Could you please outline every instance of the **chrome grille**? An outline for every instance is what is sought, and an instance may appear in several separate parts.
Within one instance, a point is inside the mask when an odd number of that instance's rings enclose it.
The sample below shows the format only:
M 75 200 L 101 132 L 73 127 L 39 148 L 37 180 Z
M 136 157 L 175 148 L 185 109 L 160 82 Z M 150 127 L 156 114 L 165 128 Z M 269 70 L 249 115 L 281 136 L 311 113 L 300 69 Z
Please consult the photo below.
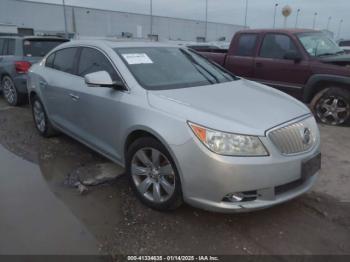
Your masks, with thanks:
M 281 153 L 288 155 L 301 153 L 309 150 L 315 145 L 318 134 L 317 124 L 312 116 L 308 118 L 296 123 L 276 129 L 271 131 L 268 135 L 271 140 Z

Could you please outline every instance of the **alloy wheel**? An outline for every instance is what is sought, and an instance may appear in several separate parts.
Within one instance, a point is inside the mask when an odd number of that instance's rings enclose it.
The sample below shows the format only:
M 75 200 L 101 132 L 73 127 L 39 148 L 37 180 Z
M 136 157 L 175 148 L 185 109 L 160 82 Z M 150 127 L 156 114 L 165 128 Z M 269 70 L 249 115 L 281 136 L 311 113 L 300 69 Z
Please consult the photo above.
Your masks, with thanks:
M 45 113 L 41 104 L 39 101 L 35 100 L 33 106 L 33 113 L 35 122 L 37 127 L 40 132 L 44 133 L 46 128 L 46 122 Z
M 342 124 L 349 118 L 350 114 L 350 105 L 348 101 L 344 98 L 340 96 L 326 96 L 328 97 L 321 98 L 317 104 L 316 107 L 316 113 L 319 119 L 324 123 L 330 125 L 338 125 Z
M 3 90 L 4 96 L 8 103 L 11 104 L 15 104 L 15 103 L 17 99 L 17 90 L 16 90 L 13 82 L 10 78 L 6 77 L 5 77 L 3 81 Z
M 156 149 L 152 148 L 142 148 L 135 153 L 132 159 L 131 166 L 131 173 L 133 181 L 135 184 L 138 191 L 147 199 L 152 202 L 157 203 L 162 203 L 170 199 L 173 195 L 175 191 L 175 172 L 170 161 L 166 156 Z

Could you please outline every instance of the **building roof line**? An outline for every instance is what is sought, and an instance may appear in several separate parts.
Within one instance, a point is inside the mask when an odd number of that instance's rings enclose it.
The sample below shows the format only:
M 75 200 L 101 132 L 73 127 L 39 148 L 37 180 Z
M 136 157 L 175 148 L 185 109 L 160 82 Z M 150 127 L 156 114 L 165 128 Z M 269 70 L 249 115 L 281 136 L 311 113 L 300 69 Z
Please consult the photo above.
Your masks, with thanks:
M 100 11 L 109 12 L 119 13 L 137 15 L 150 16 L 149 14 L 132 12 L 121 11 L 104 9 L 98 8 L 87 7 L 72 5 L 67 5 L 66 3 L 66 7 L 75 8 L 80 8 L 90 10 Z M 59 6 L 62 7 L 62 4 L 51 3 L 43 2 L 38 2 L 34 0 L 11 0 L 17 2 L 31 3 L 41 5 Z M 153 15 L 153 18 L 163 18 L 181 20 L 196 22 L 204 23 L 207 21 L 203 20 L 200 20 L 184 18 L 180 18 L 168 16 L 165 16 Z M 243 26 L 244 25 L 225 23 L 209 21 L 208 19 L 208 24 L 226 25 L 229 26 Z

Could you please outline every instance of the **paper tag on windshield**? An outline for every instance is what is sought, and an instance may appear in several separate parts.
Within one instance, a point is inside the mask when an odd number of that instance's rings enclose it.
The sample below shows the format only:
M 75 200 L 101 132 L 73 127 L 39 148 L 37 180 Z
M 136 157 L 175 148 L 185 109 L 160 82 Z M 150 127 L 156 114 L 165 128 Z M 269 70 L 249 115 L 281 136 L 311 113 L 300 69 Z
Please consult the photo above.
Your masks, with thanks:
M 122 54 L 122 55 L 127 62 L 127 63 L 131 65 L 138 64 L 151 64 L 154 62 L 146 55 L 148 54 L 142 53 L 136 53 L 132 54 Z

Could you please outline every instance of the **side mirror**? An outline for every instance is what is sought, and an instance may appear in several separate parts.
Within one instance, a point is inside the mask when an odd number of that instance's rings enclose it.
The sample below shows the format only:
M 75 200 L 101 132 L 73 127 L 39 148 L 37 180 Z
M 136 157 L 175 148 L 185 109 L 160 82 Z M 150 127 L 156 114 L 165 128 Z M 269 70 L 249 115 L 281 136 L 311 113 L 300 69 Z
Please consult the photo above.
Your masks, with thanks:
M 104 71 L 100 71 L 96 72 L 85 75 L 84 79 L 86 84 L 91 86 L 108 87 L 114 88 L 117 89 L 122 89 L 124 88 L 124 84 L 121 82 L 117 82 L 113 81 L 111 77 L 108 72 Z
M 288 60 L 292 60 L 297 63 L 301 61 L 302 59 L 301 55 L 298 52 L 294 51 L 290 51 L 288 52 L 284 55 L 284 59 Z

